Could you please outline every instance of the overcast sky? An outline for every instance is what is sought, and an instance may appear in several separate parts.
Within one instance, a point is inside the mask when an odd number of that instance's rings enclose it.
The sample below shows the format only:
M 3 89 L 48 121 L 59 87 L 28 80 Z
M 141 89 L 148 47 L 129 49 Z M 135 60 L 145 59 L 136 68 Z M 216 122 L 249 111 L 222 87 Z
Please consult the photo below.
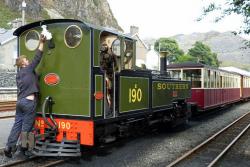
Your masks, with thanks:
M 221 32 L 230 31 L 238 31 L 242 23 L 242 18 L 236 15 L 228 17 L 220 22 L 218 23 L 213 23 L 215 16 L 211 15 L 207 17 L 202 21 L 198 22 L 196 20 L 202 13 L 202 8 L 212 1 L 208 0 L 108 0 L 112 11 L 119 24 L 125 32 L 129 32 L 130 25 L 134 25 L 139 27 L 139 33 L 142 38 L 153 37 L 153 38 L 166 37 L 172 36 L 178 34 L 189 34 L 195 32 L 200 32 L 217 31 Z M 218 1 L 225 1 L 223 0 L 215 0 Z

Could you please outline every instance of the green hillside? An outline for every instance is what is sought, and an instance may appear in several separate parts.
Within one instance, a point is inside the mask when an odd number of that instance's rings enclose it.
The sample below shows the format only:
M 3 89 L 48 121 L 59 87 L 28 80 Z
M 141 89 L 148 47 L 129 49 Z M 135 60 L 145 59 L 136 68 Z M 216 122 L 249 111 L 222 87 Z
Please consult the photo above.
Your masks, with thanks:
M 11 28 L 10 25 L 8 25 L 9 22 L 17 18 L 21 18 L 22 16 L 22 15 L 21 11 L 16 11 L 12 10 L 8 7 L 5 5 L 4 1 L 0 1 L 0 28 Z M 43 19 L 48 19 L 50 18 L 47 12 L 43 9 L 42 8 L 42 12 L 41 12 L 39 17 L 36 19 L 32 17 L 31 17 L 26 14 L 26 22 L 28 23 Z
M 2 28 L 10 28 L 10 27 L 7 23 L 18 17 L 21 18 L 21 13 L 15 12 L 10 10 L 4 3 L 4 1 L 0 1 L 0 26 Z

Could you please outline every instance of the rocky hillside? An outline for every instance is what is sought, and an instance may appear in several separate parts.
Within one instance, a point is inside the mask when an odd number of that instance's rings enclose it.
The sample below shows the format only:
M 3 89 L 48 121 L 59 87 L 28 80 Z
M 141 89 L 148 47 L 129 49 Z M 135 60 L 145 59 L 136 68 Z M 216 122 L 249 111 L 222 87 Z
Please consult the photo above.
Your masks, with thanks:
M 218 60 L 222 62 L 221 66 L 237 66 L 237 67 L 250 69 L 250 48 L 246 49 L 243 49 L 245 45 L 244 44 L 245 39 L 244 39 L 239 36 L 235 35 L 230 32 L 221 33 L 212 31 L 211 32 L 205 33 L 195 33 L 188 35 L 177 35 L 173 37 L 172 38 L 176 39 L 182 49 L 186 52 L 196 41 L 200 41 L 206 44 L 211 47 L 212 51 L 218 54 Z
M 118 25 L 117 21 L 113 15 L 107 0 L 26 0 L 27 6 L 26 10 L 27 14 L 26 15 L 29 20 L 33 21 L 41 19 L 54 18 L 73 18 L 82 20 L 92 24 L 98 25 L 100 26 L 111 27 L 116 29 L 122 31 L 122 28 Z M 21 4 L 22 0 L 4 0 L 5 5 L 13 12 L 20 11 L 21 9 Z M 20 12 L 20 17 L 22 13 Z
M 250 70 L 250 48 L 246 49 L 243 49 L 245 39 L 237 35 L 236 36 L 230 32 L 221 33 L 213 31 L 206 33 L 193 33 L 189 35 L 184 35 L 182 34 L 171 37 L 177 41 L 181 49 L 182 49 L 186 52 L 191 48 L 196 41 L 200 41 L 207 45 L 211 48 L 213 52 L 217 53 L 219 61 L 221 61 L 221 66 L 233 66 Z M 153 39 L 152 39 L 147 40 L 151 43 L 152 43 Z

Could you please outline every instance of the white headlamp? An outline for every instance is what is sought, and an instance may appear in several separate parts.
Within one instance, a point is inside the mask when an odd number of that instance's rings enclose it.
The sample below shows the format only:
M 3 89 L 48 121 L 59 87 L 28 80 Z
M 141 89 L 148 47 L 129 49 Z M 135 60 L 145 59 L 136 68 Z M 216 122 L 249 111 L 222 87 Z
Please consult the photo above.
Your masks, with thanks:
M 40 26 L 43 28 L 41 29 L 43 29 L 41 34 L 45 36 L 46 38 L 46 40 L 51 40 L 52 38 L 52 34 L 47 30 L 47 26 L 45 25 Z

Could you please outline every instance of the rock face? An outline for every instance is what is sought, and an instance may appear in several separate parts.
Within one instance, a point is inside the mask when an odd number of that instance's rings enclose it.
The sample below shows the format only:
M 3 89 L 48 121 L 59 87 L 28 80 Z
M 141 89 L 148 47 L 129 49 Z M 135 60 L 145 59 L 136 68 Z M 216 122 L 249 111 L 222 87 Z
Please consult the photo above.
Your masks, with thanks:
M 122 28 L 118 25 L 117 21 L 113 15 L 113 14 L 107 1 L 108 0 L 26 0 L 27 6 L 27 16 L 33 16 L 31 17 L 38 19 L 36 20 L 42 19 L 44 18 L 44 14 L 43 12 L 53 11 L 53 13 L 59 13 L 62 17 L 67 18 L 72 18 L 82 20 L 92 24 L 101 26 L 114 28 L 118 30 L 122 31 Z M 22 0 L 5 0 L 5 3 L 10 9 L 15 10 L 21 10 L 21 4 Z M 52 18 L 53 18 L 53 16 L 49 14 Z
M 42 6 L 40 4 L 40 0 L 25 0 L 26 4 L 27 4 L 26 8 L 27 14 L 35 18 L 39 18 L 40 14 L 42 10 Z M 23 0 L 5 0 L 5 4 L 11 9 L 14 11 L 21 11 L 22 7 L 21 5 Z

